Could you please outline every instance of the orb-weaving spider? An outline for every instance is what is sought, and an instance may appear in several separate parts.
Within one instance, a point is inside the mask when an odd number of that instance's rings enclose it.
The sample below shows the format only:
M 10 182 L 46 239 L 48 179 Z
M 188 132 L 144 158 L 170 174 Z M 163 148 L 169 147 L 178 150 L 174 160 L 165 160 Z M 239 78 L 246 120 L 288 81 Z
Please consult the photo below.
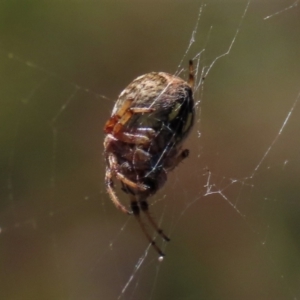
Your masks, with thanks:
M 181 150 L 182 143 L 189 133 L 193 125 L 195 112 L 194 107 L 193 93 L 194 79 L 193 62 L 189 61 L 189 78 L 187 82 L 176 76 L 162 72 L 157 73 L 153 72 L 139 77 L 129 84 L 121 93 L 113 109 L 111 116 L 105 125 L 104 130 L 107 135 L 104 141 L 105 157 L 107 165 L 105 179 L 108 194 L 115 206 L 123 212 L 129 214 L 134 214 L 147 238 L 162 258 L 164 254 L 147 231 L 140 217 L 140 210 L 144 213 L 148 221 L 160 236 L 166 241 L 170 240 L 163 232 L 149 213 L 147 200 L 149 196 L 153 195 L 163 186 L 167 179 L 167 174 L 189 155 L 189 149 Z M 131 211 L 121 204 L 114 190 L 113 177 L 120 181 L 124 192 L 130 195 Z

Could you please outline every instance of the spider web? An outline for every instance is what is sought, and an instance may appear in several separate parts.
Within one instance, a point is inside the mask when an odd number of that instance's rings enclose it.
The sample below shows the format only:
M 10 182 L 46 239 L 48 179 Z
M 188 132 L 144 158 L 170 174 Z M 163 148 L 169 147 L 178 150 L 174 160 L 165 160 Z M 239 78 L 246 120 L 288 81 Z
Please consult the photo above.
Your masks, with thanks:
M 241 1 L 232 2 L 210 1 L 121 2 L 113 3 L 102 1 L 4 1 L 0 3 L 1 127 L 0 277 L 0 299 L 280 299 L 300 299 L 300 217 L 299 187 L 300 165 L 300 82 L 299 1 Z M 109 199 L 104 185 L 103 126 L 111 112 L 115 100 L 124 87 L 137 76 L 152 71 L 165 71 L 187 78 L 187 63 L 190 58 L 194 59 L 197 78 L 195 97 L 197 101 L 197 122 L 185 146 L 190 150 L 190 157 L 170 174 L 166 186 L 149 201 L 152 214 L 172 240 L 169 244 L 155 238 L 167 257 L 159 263 L 157 253 L 151 248 L 135 220 L 117 211 Z M 118 190 L 122 203 L 129 203 L 126 195 Z

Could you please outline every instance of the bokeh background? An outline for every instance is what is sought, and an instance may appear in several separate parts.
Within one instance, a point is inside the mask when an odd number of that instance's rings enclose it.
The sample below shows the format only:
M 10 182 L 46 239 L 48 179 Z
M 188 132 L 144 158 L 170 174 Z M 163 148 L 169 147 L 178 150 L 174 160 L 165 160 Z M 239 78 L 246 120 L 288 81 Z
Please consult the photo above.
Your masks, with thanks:
M 8 300 L 25 299 L 189 299 L 298 299 L 300 295 L 300 216 L 299 189 L 300 161 L 300 104 L 296 101 L 300 90 L 300 11 L 297 5 L 275 15 L 298 1 L 251 1 L 245 16 L 247 1 L 98 1 L 45 0 L 41 1 L 1 1 L 0 6 L 0 165 L 0 298 Z M 188 59 L 196 57 L 202 50 L 198 73 L 226 51 L 235 40 L 228 55 L 218 59 L 195 94 L 198 102 L 195 128 L 186 144 L 191 153 L 190 158 L 171 174 L 165 188 L 151 199 L 151 211 L 172 240 L 168 245 L 158 242 L 167 255 L 162 264 L 157 261 L 157 254 L 150 248 L 135 220 L 117 211 L 109 199 L 104 187 L 103 126 L 119 93 L 134 78 L 149 71 L 181 72 L 180 76 L 185 77 Z M 118 196 L 125 203 L 129 201 L 119 190 Z M 194 43 L 188 48 L 193 35 Z M 290 113 L 284 128 L 280 130 Z

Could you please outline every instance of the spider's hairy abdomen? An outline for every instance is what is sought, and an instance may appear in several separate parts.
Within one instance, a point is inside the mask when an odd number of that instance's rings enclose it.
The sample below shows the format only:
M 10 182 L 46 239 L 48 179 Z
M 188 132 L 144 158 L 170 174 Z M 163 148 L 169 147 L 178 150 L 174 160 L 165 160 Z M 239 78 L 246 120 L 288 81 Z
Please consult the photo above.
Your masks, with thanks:
M 155 109 L 149 114 L 134 114 L 131 118 L 124 126 L 124 130 L 132 130 L 137 127 L 144 128 L 150 127 L 157 131 L 164 131 L 165 140 L 164 145 L 169 138 L 176 139 L 178 143 L 183 142 L 193 125 L 194 119 L 194 104 L 191 87 L 185 81 L 178 77 L 162 72 L 157 73 L 153 72 L 141 76 L 137 78 L 125 88 L 118 98 L 113 111 L 117 111 L 122 105 L 126 99 L 133 99 L 132 107 L 146 107 Z

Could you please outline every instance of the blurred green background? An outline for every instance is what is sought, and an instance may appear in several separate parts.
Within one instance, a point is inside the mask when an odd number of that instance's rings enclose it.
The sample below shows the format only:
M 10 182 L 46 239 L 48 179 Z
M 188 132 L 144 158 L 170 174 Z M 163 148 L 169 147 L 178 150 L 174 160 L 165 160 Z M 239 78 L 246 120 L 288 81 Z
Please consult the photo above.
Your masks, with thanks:
M 298 6 L 264 20 L 268 16 L 292 5 L 293 1 L 252 1 L 243 19 L 247 1 L 95 1 L 46 0 L 42 1 L 1 1 L 0 6 L 0 165 L 0 299 L 174 299 L 296 299 L 300 297 L 300 219 L 299 190 L 300 160 L 300 102 L 293 106 L 300 91 L 300 12 Z M 197 121 L 187 144 L 192 156 L 171 174 L 165 188 L 151 199 L 151 211 L 172 240 L 167 246 L 157 239 L 167 255 L 163 263 L 159 263 L 153 249 L 147 249 L 147 242 L 135 220 L 122 214 L 114 208 L 106 193 L 104 184 L 103 127 L 120 92 L 137 76 L 152 71 L 174 72 L 181 70 L 180 76 L 185 77 L 187 62 L 202 51 L 198 73 L 229 49 L 237 30 L 238 34 L 228 55 L 217 60 L 195 95 L 197 102 Z M 188 48 L 201 8 L 202 10 L 192 46 Z M 122 203 L 128 203 L 127 195 L 117 191 Z M 138 263 L 146 250 L 147 254 L 140 267 Z M 290 116 L 281 133 L 281 127 L 290 112 Z

